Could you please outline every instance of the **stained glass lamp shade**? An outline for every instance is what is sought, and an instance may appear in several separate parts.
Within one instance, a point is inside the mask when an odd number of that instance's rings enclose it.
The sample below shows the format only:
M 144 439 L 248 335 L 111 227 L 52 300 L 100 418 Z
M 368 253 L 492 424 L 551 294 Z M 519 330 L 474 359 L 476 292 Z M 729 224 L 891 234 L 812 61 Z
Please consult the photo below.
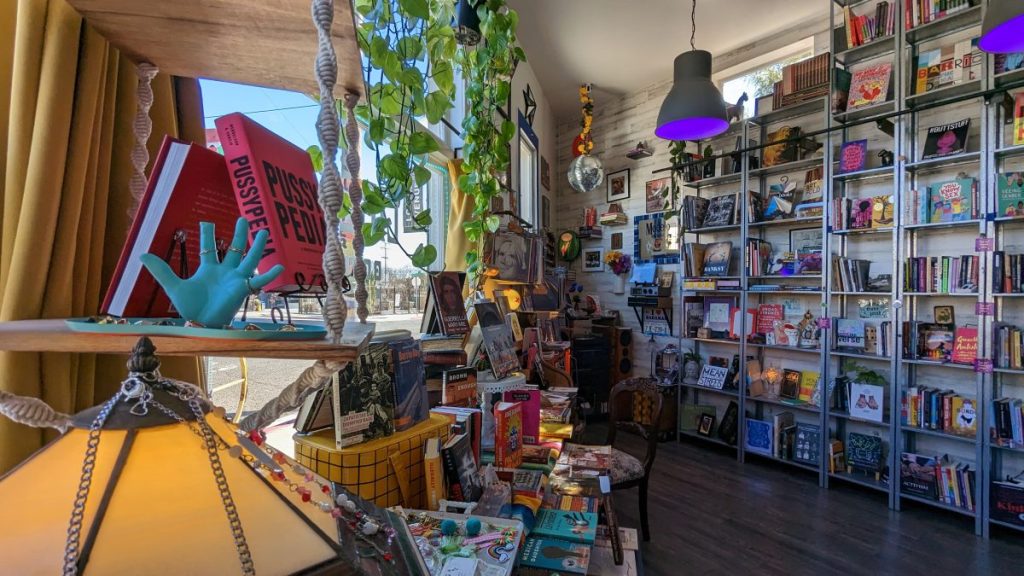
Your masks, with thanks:
M 134 404 L 129 398 L 116 402 L 99 432 L 91 483 L 81 515 L 76 572 L 88 574 L 237 574 L 246 572 L 221 489 L 216 480 L 206 442 L 188 405 L 170 392 L 154 389 L 152 399 L 184 417 L 185 422 L 176 421 L 151 402 L 145 416 L 131 414 Z M 330 501 L 332 496 L 317 490 L 310 503 L 290 487 L 304 484 L 308 476 L 293 469 L 294 461 L 279 466 L 281 477 L 273 478 L 249 459 L 230 456 L 241 453 L 235 428 L 220 416 L 207 412 L 203 417 L 217 441 L 220 464 L 254 572 L 261 574 L 337 573 L 341 563 L 337 520 L 315 505 L 318 500 Z M 90 438 L 90 428 L 101 406 L 78 413 L 74 421 L 75 427 L 0 479 L 0 507 L 5 521 L 0 522 L 0 563 L 7 574 L 62 574 L 70 523 L 83 473 L 83 460 Z
M 678 55 L 674 62 L 674 83 L 662 104 L 658 117 L 655 133 L 658 137 L 669 140 L 699 140 L 709 138 L 725 131 L 729 125 L 724 102 L 720 93 L 711 80 L 711 53 L 701 50 L 692 50 Z
M 991 0 L 986 9 L 982 29 L 982 34 L 978 44 L 980 49 L 989 53 L 1011 53 L 1024 51 L 1024 0 Z

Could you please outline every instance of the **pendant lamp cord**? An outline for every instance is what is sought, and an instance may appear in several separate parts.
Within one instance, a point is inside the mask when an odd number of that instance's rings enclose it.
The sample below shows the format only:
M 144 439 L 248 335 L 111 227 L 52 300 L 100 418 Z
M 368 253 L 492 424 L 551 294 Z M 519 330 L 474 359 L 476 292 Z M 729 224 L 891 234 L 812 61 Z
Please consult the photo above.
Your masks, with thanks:
M 695 20 L 696 6 L 696 0 L 692 0 L 691 17 L 691 39 L 690 37 L 691 50 L 696 50 L 695 45 L 695 34 L 696 24 Z

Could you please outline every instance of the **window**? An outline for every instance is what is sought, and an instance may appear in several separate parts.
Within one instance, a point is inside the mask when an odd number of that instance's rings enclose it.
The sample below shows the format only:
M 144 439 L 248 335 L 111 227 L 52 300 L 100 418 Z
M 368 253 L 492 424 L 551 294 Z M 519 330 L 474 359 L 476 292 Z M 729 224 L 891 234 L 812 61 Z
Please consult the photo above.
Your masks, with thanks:
M 517 160 L 518 164 L 518 184 L 517 188 L 518 196 L 516 204 L 519 216 L 536 227 L 540 222 L 539 214 L 540 196 L 538 184 L 539 171 L 538 148 L 538 139 L 532 128 L 521 113 L 519 113 L 518 150 Z
M 745 92 L 749 97 L 744 104 L 744 118 L 752 118 L 755 114 L 755 102 L 757 98 L 772 93 L 775 82 L 781 80 L 782 68 L 787 65 L 807 58 L 813 55 L 813 37 L 769 53 L 719 74 L 723 98 L 728 103 L 736 103 Z

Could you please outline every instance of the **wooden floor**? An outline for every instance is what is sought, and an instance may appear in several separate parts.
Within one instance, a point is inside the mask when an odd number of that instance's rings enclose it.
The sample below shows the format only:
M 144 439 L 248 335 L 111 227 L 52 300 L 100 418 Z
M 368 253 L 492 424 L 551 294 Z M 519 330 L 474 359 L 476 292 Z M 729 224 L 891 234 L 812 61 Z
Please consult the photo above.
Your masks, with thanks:
M 884 495 L 851 485 L 824 490 L 817 487 L 815 476 L 770 463 L 737 464 L 733 453 L 683 441 L 661 443 L 653 469 L 649 500 L 652 540 L 642 546 L 646 576 L 723 575 L 808 575 L 841 574 L 845 576 L 886 574 L 913 575 L 1024 575 L 1024 534 L 1008 531 L 994 532 L 990 541 L 974 536 L 972 520 L 922 507 L 905 508 L 901 513 L 888 510 Z M 616 494 L 616 511 L 622 525 L 640 527 L 636 488 Z M 636 441 L 623 441 L 621 447 L 637 455 L 643 447 Z M 604 433 L 587 429 L 592 441 L 600 441 Z

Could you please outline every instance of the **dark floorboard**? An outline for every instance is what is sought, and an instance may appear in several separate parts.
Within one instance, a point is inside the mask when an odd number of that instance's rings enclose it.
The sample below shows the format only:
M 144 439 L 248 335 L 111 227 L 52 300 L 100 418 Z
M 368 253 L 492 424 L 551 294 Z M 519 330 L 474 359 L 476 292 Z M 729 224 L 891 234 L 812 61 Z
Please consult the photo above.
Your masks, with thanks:
M 817 575 L 840 573 L 846 576 L 887 574 L 912 575 L 1024 575 L 1024 534 L 1002 530 L 987 541 L 973 534 L 973 519 L 918 506 L 906 506 L 901 513 L 887 509 L 885 495 L 847 484 L 827 490 L 818 488 L 815 475 L 772 463 L 752 462 L 740 465 L 732 452 L 697 444 L 668 442 L 660 444 L 652 473 L 649 501 L 652 540 L 642 546 L 646 576 L 754 574 Z M 616 492 L 616 511 L 622 525 L 639 527 L 638 489 Z M 642 454 L 643 444 L 626 436 L 618 445 L 633 454 Z M 593 426 L 587 435 L 591 442 L 603 439 L 603 432 Z

